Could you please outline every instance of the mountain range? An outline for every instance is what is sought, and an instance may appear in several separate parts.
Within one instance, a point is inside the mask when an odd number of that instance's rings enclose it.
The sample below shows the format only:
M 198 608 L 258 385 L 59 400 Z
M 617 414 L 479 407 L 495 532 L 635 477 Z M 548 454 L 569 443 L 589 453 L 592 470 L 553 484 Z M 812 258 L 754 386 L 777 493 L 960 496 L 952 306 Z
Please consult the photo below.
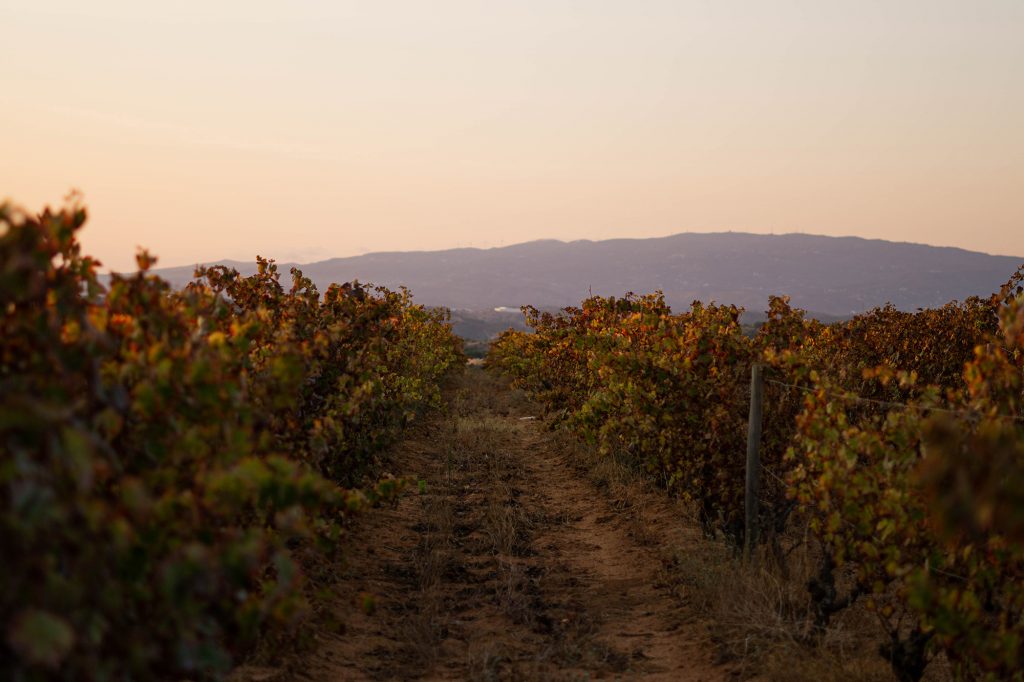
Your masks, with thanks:
M 493 313 L 496 308 L 516 309 L 525 304 L 551 308 L 577 304 L 590 294 L 608 295 L 661 290 L 672 307 L 685 308 L 695 299 L 740 305 L 752 312 L 765 309 L 770 294 L 789 294 L 793 304 L 823 317 L 843 317 L 890 302 L 901 309 L 935 306 L 970 296 L 992 294 L 1024 261 L 1024 257 L 997 256 L 955 248 L 852 237 L 832 237 L 803 234 L 767 235 L 729 232 L 721 233 L 684 233 L 661 238 L 563 241 L 543 240 L 490 249 L 464 248 L 436 251 L 383 252 L 297 265 L 322 288 L 332 282 L 358 280 L 392 287 L 408 286 L 417 301 L 427 305 Z M 194 267 L 164 268 L 156 272 L 178 286 L 191 279 Z M 246 274 L 255 271 L 254 263 L 221 262 Z M 289 263 L 280 266 L 286 282 Z

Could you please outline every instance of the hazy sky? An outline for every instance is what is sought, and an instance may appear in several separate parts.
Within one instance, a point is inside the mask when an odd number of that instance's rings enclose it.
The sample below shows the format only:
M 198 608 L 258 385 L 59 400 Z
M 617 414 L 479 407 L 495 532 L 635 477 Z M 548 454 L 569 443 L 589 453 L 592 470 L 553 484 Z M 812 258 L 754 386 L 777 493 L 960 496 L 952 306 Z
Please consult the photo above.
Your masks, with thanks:
M 0 0 L 0 193 L 35 211 L 78 187 L 92 212 L 85 247 L 113 268 L 129 268 L 137 244 L 151 248 L 165 265 L 261 255 L 306 261 L 369 251 L 501 245 L 527 240 L 658 236 L 683 231 L 807 232 L 916 241 L 1024 257 L 1024 0 L 617 1 L 593 0 L 285 2 L 223 1 Z

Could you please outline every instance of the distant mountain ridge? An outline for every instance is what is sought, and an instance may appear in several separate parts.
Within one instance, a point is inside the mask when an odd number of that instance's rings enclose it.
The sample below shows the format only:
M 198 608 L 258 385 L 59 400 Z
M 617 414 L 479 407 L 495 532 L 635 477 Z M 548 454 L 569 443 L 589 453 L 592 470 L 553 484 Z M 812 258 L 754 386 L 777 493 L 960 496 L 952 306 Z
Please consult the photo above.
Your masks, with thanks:
M 825 315 L 845 316 L 890 302 L 899 308 L 910 310 L 992 293 L 1024 262 L 1024 257 L 995 256 L 956 248 L 850 237 L 832 237 L 801 234 L 769 235 L 729 232 L 721 233 L 683 233 L 663 238 L 562 241 L 544 240 L 488 249 L 461 248 L 438 251 L 384 252 L 321 261 L 297 266 L 320 286 L 355 279 L 393 287 L 408 286 L 419 303 L 469 310 L 492 310 L 497 307 L 530 304 L 545 308 L 574 305 L 590 294 L 610 295 L 661 290 L 673 308 L 685 308 L 695 299 L 740 305 L 752 312 L 765 309 L 770 294 L 788 294 L 796 306 Z M 191 279 L 193 267 L 157 269 L 159 274 L 178 286 Z M 247 274 L 255 271 L 254 263 L 222 262 Z M 279 265 L 286 280 L 290 263 Z

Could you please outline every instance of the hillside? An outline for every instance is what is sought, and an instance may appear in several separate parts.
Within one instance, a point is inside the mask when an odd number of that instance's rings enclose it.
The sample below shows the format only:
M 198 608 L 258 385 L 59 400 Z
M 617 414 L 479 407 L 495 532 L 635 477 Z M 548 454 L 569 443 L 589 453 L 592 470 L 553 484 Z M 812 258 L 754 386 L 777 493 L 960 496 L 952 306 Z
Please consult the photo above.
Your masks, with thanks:
M 353 279 L 413 289 L 418 302 L 474 311 L 526 304 L 560 306 L 576 304 L 590 292 L 605 295 L 662 290 L 671 306 L 685 306 L 695 299 L 735 303 L 755 312 L 764 308 L 769 295 L 787 292 L 795 305 L 823 315 L 843 316 L 889 302 L 907 311 L 994 291 L 1024 261 L 1024 257 L 994 256 L 960 249 L 848 237 L 842 238 L 797 234 L 771 236 L 729 232 L 707 234 L 685 233 L 663 238 L 565 242 L 544 240 L 491 249 L 462 248 L 441 251 L 374 253 L 301 265 L 301 269 L 320 285 Z M 162 269 L 158 274 L 179 285 L 191 276 L 192 267 Z M 224 262 L 245 271 L 253 265 Z

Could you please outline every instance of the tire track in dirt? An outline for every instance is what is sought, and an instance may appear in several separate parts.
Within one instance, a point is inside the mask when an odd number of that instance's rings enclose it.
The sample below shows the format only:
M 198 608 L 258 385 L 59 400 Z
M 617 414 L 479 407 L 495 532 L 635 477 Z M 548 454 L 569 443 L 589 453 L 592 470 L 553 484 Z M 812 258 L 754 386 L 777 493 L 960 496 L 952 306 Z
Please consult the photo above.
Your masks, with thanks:
M 676 590 L 663 582 L 663 559 L 649 536 L 653 526 L 670 520 L 671 508 L 655 500 L 640 518 L 600 492 L 579 470 L 536 414 L 536 406 L 481 370 L 468 369 L 447 414 L 433 417 L 397 445 L 391 457 L 395 475 L 414 475 L 425 481 L 425 492 L 406 494 L 395 508 L 375 511 L 359 523 L 345 543 L 353 549 L 338 574 L 328 611 L 344 625 L 316 630 L 312 650 L 267 667 L 241 670 L 235 679 L 355 680 L 368 679 L 488 680 L 583 679 L 719 680 L 729 678 L 728 670 L 712 665 L 712 646 L 704 627 L 691 616 Z M 697 549 L 696 535 L 673 523 L 680 536 L 672 540 Z

